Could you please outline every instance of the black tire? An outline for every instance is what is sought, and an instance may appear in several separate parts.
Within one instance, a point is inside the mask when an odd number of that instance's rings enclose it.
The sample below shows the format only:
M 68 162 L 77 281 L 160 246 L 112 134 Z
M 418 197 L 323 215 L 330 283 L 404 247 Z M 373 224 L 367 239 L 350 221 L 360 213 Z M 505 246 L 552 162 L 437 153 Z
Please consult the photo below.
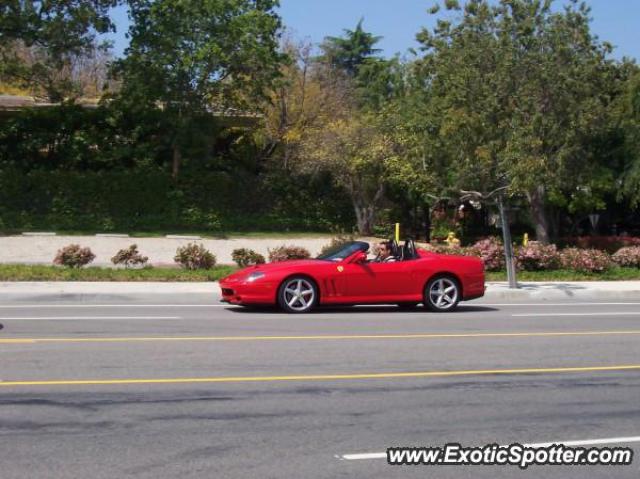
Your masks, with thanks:
M 419 303 L 398 303 L 397 306 L 402 310 L 411 310 L 416 309 Z
M 455 310 L 461 298 L 461 288 L 459 282 L 454 277 L 447 275 L 441 275 L 431 279 L 427 284 L 424 291 L 424 304 L 430 311 L 437 312 L 450 312 Z
M 318 301 L 318 288 L 314 281 L 304 276 L 293 276 L 285 280 L 279 287 L 277 296 L 278 304 L 285 312 L 295 314 L 307 313 L 313 310 Z

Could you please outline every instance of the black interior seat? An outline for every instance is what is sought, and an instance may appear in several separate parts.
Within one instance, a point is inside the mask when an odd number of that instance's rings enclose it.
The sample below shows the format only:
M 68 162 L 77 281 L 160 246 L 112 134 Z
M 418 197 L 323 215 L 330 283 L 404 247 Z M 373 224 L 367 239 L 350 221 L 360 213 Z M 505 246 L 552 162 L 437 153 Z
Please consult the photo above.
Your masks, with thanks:
M 403 246 L 401 250 L 401 254 L 400 258 L 402 261 L 411 260 L 417 258 L 417 253 L 414 240 L 411 238 L 407 238 L 405 241 Z
M 402 256 L 402 250 L 395 239 L 391 239 L 390 238 L 389 243 L 391 247 L 391 255 L 396 258 L 396 259 L 401 260 Z

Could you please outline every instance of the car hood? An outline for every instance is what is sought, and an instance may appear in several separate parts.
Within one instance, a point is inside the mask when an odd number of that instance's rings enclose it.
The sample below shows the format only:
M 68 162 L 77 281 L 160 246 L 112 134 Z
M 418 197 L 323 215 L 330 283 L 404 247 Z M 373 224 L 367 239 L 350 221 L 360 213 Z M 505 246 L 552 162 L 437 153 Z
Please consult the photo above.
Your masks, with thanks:
M 301 269 L 310 266 L 317 266 L 322 260 L 306 259 L 304 260 L 290 260 L 278 262 L 255 265 L 244 268 L 220 280 L 222 282 L 231 282 L 240 281 L 247 277 L 250 273 L 259 271 L 267 273 L 267 272 L 285 269 Z

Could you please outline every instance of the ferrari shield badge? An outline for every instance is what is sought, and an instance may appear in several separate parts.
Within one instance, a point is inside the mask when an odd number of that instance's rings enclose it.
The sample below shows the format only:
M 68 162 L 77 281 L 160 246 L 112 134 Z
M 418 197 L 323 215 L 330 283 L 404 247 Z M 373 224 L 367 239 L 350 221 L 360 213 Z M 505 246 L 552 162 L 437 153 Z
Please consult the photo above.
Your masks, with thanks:
M 344 268 L 344 267 L 340 265 L 341 266 L 337 266 L 337 271 L 339 272 L 343 272 Z

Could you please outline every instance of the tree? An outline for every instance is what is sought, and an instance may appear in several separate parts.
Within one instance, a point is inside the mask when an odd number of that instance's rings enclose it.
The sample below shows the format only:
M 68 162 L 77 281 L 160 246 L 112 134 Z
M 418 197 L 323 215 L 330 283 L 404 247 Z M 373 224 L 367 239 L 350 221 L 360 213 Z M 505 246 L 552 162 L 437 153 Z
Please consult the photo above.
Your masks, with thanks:
M 637 207 L 640 203 L 640 70 L 633 65 L 631 75 L 625 85 L 625 90 L 618 100 L 617 109 L 618 121 L 623 140 L 622 153 L 623 160 L 619 182 L 621 186 L 620 197 L 627 197 L 633 207 Z
M 376 116 L 363 114 L 351 115 L 347 114 L 341 117 L 335 117 L 307 132 L 303 140 L 303 149 L 300 168 L 307 171 L 320 170 L 330 171 L 335 181 L 347 190 L 351 198 L 357 221 L 359 234 L 371 234 L 374 226 L 378 210 L 384 198 L 387 177 L 393 164 L 397 161 L 391 137 L 384 134 Z
M 373 47 L 382 37 L 376 36 L 365 31 L 362 27 L 363 19 L 361 19 L 356 26 L 355 30 L 344 29 L 344 37 L 326 37 L 320 46 L 322 53 L 321 60 L 335 69 L 343 71 L 349 76 L 353 78 L 358 74 L 360 66 L 369 60 L 375 57 L 380 50 Z
M 171 136 L 172 154 L 172 170 L 174 177 L 178 175 L 185 145 L 203 117 L 214 112 L 253 112 L 257 103 L 265 99 L 267 90 L 278 76 L 280 65 L 286 58 L 277 50 L 281 23 L 274 9 L 278 4 L 277 0 L 130 0 L 131 27 L 129 33 L 131 40 L 124 59 L 117 64 L 115 72 L 123 82 L 121 96 L 131 97 L 150 108 L 160 105 L 171 120 L 173 127 Z
M 439 20 L 433 31 L 423 30 L 418 36 L 426 56 L 421 60 L 421 82 L 429 92 L 426 112 L 437 125 L 436 137 L 431 139 L 454 172 L 448 180 L 449 188 L 487 192 L 501 186 L 509 185 L 511 194 L 524 194 L 529 205 L 538 240 L 546 243 L 557 230 L 549 223 L 549 204 L 568 204 L 576 195 L 576 191 L 589 191 L 594 201 L 614 183 L 592 189 L 593 172 L 603 172 L 588 142 L 609 124 L 608 108 L 615 85 L 613 62 L 607 59 L 612 46 L 599 42 L 589 31 L 589 8 L 576 0 L 569 0 L 563 12 L 552 11 L 552 0 L 501 0 L 497 5 L 485 0 L 468 0 L 461 17 L 455 21 Z M 449 8 L 460 9 L 456 2 L 447 2 Z
M 0 79 L 4 81 L 41 92 L 49 101 L 56 102 L 63 100 L 73 89 L 73 84 L 64 70 L 70 70 L 72 59 L 96 49 L 96 35 L 115 30 L 108 14 L 110 9 L 119 3 L 119 0 L 8 0 L 0 4 Z
M 311 176 L 330 174 L 337 186 L 349 194 L 357 221 L 358 230 L 363 234 L 371 234 L 380 207 L 385 199 L 385 191 L 388 185 L 409 176 L 399 156 L 401 145 L 400 135 L 395 135 L 393 128 L 386 126 L 380 108 L 392 94 L 391 79 L 403 76 L 404 72 L 398 59 L 387 61 L 376 58 L 376 63 L 359 64 L 359 73 L 378 80 L 365 98 L 365 90 L 340 65 L 327 61 L 326 56 L 314 59 L 310 56 L 311 46 L 306 43 L 298 43 L 287 37 L 282 48 L 293 61 L 282 67 L 282 77 L 273 93 L 271 105 L 267 110 L 265 125 L 266 149 L 284 170 Z
M 265 110 L 263 152 L 261 156 L 265 159 L 274 158 L 278 159 L 280 163 L 277 167 L 288 171 L 291 159 L 296 157 L 299 153 L 300 142 L 307 129 L 315 124 L 325 112 L 333 109 L 328 104 L 334 101 L 335 95 L 324 96 L 315 71 L 315 66 L 311 56 L 312 46 L 309 42 L 297 42 L 288 34 L 283 40 L 281 49 L 291 61 L 281 64 L 280 77 L 272 90 L 270 100 Z

